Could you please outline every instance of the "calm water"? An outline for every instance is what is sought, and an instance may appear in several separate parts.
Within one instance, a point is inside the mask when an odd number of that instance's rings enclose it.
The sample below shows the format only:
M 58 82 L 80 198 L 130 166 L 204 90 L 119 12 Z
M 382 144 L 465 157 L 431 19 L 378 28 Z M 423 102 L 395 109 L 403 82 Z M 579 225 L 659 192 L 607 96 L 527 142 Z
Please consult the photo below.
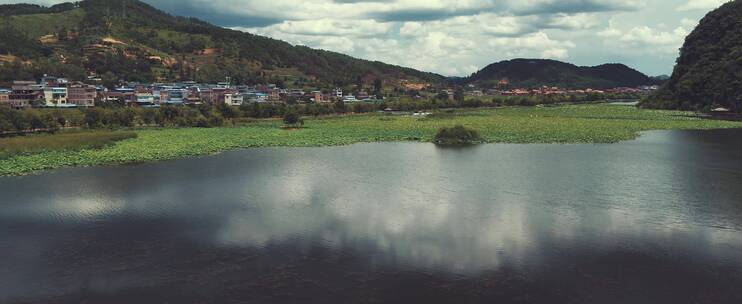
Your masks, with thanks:
M 238 151 L 193 159 L 113 167 L 63 169 L 35 176 L 0 178 L 0 303 L 365 303 L 370 302 L 457 303 L 742 303 L 742 130 L 651 132 L 638 140 L 610 145 L 487 145 L 458 149 L 444 149 L 421 143 L 381 143 L 325 148 L 270 148 Z

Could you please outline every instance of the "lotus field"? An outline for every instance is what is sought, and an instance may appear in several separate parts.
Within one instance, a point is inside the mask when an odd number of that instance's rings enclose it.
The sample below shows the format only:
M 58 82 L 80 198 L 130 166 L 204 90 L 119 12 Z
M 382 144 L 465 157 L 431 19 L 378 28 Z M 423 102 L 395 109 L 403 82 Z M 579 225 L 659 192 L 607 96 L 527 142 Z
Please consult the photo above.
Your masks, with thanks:
M 303 128 L 293 129 L 282 128 L 283 122 L 279 119 L 260 120 L 239 124 L 235 127 L 151 129 L 134 130 L 138 136 L 100 147 L 91 148 L 34 150 L 0 160 L 0 175 L 19 175 L 47 169 L 76 166 L 86 166 L 162 160 L 207 154 L 240 148 L 279 146 L 317 146 L 346 145 L 360 142 L 397 141 L 405 140 L 431 142 L 439 128 L 460 125 L 478 132 L 484 141 L 490 143 L 612 143 L 637 137 L 643 130 L 736 128 L 742 127 L 742 122 L 736 122 L 700 119 L 690 112 L 647 110 L 627 106 L 605 105 L 576 105 L 552 107 L 523 107 L 452 111 L 440 111 L 428 116 L 377 114 L 308 118 Z M 0 139 L 0 146 L 7 140 L 16 139 Z

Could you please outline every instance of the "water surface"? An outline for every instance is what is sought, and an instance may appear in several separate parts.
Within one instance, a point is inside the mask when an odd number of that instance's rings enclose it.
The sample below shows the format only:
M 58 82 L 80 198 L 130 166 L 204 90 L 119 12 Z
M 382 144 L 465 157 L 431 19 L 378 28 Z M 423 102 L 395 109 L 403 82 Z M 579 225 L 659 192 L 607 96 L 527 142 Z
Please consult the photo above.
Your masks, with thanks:
M 453 149 L 422 143 L 380 143 L 324 148 L 269 148 L 235 151 L 212 156 L 155 163 L 105 167 L 63 169 L 32 176 L 0 178 L 0 303 L 375 303 L 380 302 L 441 303 L 742 303 L 742 131 L 736 130 L 651 132 L 637 140 L 608 145 L 521 145 L 499 144 Z

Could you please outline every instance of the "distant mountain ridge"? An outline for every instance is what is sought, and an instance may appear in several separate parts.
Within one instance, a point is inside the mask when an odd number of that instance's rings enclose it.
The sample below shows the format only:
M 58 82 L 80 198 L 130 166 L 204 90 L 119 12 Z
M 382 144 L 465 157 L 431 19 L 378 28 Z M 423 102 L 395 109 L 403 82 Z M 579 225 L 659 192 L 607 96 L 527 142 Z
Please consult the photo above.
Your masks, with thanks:
M 462 81 L 466 83 L 476 84 L 486 87 L 495 87 L 502 81 L 506 80 L 510 86 L 523 87 L 556 86 L 566 88 L 598 88 L 631 87 L 656 84 L 657 80 L 653 79 L 646 75 L 625 65 L 613 63 L 590 67 L 584 67 L 555 60 L 543 59 L 520 59 L 507 60 L 491 64 Z
M 682 48 L 671 78 L 656 94 L 642 103 L 644 107 L 692 110 L 708 110 L 715 108 L 723 107 L 736 112 L 742 112 L 742 0 L 729 1 L 717 9 L 708 13 L 700 22 L 698 26 L 688 35 Z
M 328 85 L 347 85 L 361 82 L 368 83 L 380 78 L 389 84 L 420 83 L 437 83 L 444 80 L 444 76 L 374 61 L 364 60 L 333 52 L 292 45 L 284 41 L 215 26 L 194 18 L 172 16 L 140 1 L 134 0 L 84 0 L 76 3 L 64 3 L 48 7 L 30 4 L 0 5 L 0 61 L 14 65 L 0 70 L 0 80 L 6 82 L 12 78 L 38 78 L 39 74 L 50 73 L 75 79 L 84 78 L 89 70 L 100 75 L 110 72 L 115 77 L 138 81 L 177 80 L 222 81 L 228 76 L 237 82 L 284 81 L 289 75 L 306 83 L 322 83 Z

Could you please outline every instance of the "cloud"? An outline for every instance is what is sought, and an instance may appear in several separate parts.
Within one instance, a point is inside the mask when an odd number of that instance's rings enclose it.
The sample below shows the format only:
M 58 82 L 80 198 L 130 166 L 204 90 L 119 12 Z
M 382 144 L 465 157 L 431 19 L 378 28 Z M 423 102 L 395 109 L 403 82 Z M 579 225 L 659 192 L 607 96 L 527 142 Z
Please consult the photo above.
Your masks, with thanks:
M 392 29 L 393 25 L 389 23 L 382 23 L 371 20 L 359 20 L 355 21 L 326 19 L 319 19 L 317 20 L 285 21 L 281 23 L 262 28 L 261 31 L 274 33 L 279 32 L 287 34 L 318 36 L 348 36 L 357 38 L 360 37 L 373 37 L 385 35 Z
M 725 3 L 729 0 L 688 0 L 688 2 L 682 5 L 677 8 L 678 11 L 703 10 L 707 10 L 716 8 Z
M 639 9 L 644 5 L 642 1 L 632 0 L 525 0 L 510 5 L 511 11 L 517 14 L 543 14 L 566 13 L 604 12 L 619 11 L 631 11 Z
M 676 54 L 679 48 L 682 44 L 685 38 L 692 30 L 696 24 L 693 20 L 687 19 L 682 19 L 680 25 L 673 29 L 663 30 L 655 27 L 645 26 L 639 26 L 626 29 L 620 29 L 616 27 L 616 22 L 611 22 L 609 27 L 598 33 L 598 36 L 605 38 L 605 44 L 628 50 L 634 48 L 638 48 L 644 50 L 648 53 L 663 54 Z

